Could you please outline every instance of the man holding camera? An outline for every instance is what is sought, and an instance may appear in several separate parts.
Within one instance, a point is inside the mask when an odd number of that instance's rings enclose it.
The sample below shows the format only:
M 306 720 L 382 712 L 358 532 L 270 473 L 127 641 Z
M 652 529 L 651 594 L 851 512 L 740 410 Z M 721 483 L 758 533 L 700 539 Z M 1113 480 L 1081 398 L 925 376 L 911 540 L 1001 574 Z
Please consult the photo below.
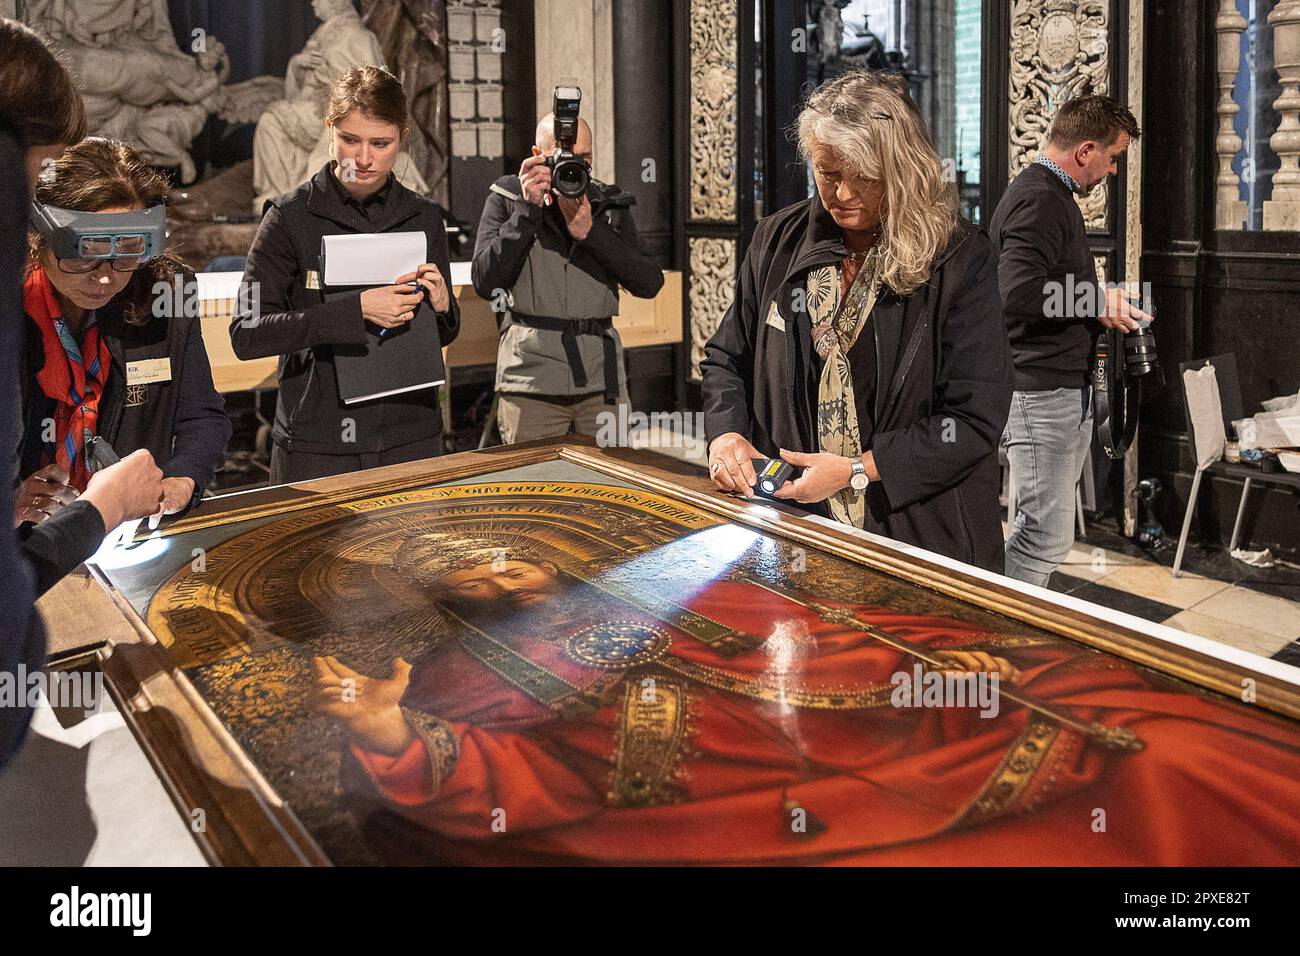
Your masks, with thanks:
M 1141 132 L 1130 110 L 1106 97 L 1094 95 L 1071 99 L 1060 107 L 1042 153 L 1007 188 L 988 227 L 999 254 L 999 286 L 1015 363 L 1015 387 L 1005 438 L 1018 507 L 1006 544 L 1006 575 L 1043 587 L 1072 546 L 1076 487 L 1091 441 L 1093 424 L 1089 364 L 1094 342 L 1105 327 L 1131 332 L 1152 318 L 1129 301 L 1131 295 L 1119 289 L 1106 289 L 1104 295 L 1079 294 L 1098 290 L 1096 269 L 1081 211 L 1074 197 L 1086 195 L 1106 178 L 1117 174 L 1118 160 Z
M 499 426 L 503 443 L 566 435 L 571 431 L 594 436 L 598 431 L 597 415 L 607 407 L 627 399 L 621 343 L 612 318 L 618 311 L 620 284 L 635 296 L 652 299 L 663 285 L 663 273 L 654 259 L 643 251 L 631 211 L 635 198 L 620 189 L 590 179 L 593 142 L 591 128 L 578 118 L 578 90 L 557 87 L 556 110 L 538 123 L 532 155 L 523 161 L 518 176 L 503 177 L 493 185 L 480 220 L 472 266 L 472 282 L 479 295 L 492 303 L 501 332 L 496 374 Z

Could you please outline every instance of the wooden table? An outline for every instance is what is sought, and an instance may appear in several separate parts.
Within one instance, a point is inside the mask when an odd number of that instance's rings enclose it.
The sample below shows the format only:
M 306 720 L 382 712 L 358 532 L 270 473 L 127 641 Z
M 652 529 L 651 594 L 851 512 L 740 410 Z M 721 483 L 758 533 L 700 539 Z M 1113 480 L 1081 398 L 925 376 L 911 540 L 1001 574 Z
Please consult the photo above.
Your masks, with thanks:
M 277 388 L 277 357 L 271 357 L 244 361 L 235 356 L 228 333 L 241 274 L 232 273 L 202 273 L 198 275 L 202 330 L 217 389 L 221 393 Z M 614 321 L 626 349 L 675 343 L 682 341 L 682 274 L 678 271 L 666 271 L 664 286 L 654 299 L 640 299 L 621 290 L 619 314 Z M 479 297 L 468 280 L 468 263 L 453 263 L 453 291 L 461 307 L 461 330 L 456 340 L 443 351 L 447 369 L 496 364 L 498 333 L 490 302 Z

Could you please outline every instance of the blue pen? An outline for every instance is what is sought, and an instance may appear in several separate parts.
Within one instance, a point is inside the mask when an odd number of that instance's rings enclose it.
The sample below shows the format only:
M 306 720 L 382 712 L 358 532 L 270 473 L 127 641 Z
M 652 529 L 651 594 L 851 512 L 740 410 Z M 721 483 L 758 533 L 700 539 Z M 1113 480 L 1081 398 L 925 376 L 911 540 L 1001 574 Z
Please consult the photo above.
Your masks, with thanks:
M 393 329 L 386 327 L 382 327 L 378 333 L 378 338 L 382 340 L 387 336 L 389 332 L 393 331 Z M 418 281 L 408 283 L 413 287 L 420 287 Z M 423 298 L 423 291 L 420 296 Z

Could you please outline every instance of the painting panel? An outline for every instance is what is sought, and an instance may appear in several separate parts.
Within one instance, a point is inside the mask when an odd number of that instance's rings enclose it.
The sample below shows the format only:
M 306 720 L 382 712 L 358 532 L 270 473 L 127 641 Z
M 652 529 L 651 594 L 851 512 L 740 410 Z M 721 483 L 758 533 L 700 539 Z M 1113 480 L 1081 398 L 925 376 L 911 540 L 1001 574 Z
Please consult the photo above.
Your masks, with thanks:
M 1283 862 L 1300 857 L 1300 736 L 1296 722 L 862 564 L 728 519 L 673 495 L 594 469 L 548 461 L 504 473 L 408 487 L 173 536 L 170 557 L 106 573 L 275 799 L 283 802 L 314 857 L 334 863 L 551 863 L 1210 864 Z

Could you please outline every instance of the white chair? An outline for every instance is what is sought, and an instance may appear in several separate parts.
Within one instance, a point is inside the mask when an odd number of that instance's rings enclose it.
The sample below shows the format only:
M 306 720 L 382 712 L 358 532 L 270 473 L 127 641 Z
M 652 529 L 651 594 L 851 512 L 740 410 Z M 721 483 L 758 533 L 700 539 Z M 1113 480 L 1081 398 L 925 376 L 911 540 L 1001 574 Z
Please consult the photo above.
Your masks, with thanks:
M 1182 380 L 1188 415 L 1188 422 L 1193 451 L 1196 458 L 1196 467 L 1181 529 L 1172 574 L 1175 578 L 1179 575 L 1202 476 L 1207 469 L 1222 460 L 1226 441 L 1221 397 L 1214 365 L 1208 360 L 1201 368 L 1182 368 Z M 1229 550 L 1235 548 L 1250 481 L 1247 477 Z
M 1243 485 L 1229 544 L 1229 554 L 1236 549 L 1240 539 L 1248 496 L 1254 483 L 1300 490 L 1300 476 L 1287 473 L 1268 473 L 1247 465 L 1221 461 L 1226 438 L 1226 422 L 1245 418 L 1235 357 L 1231 352 L 1180 364 L 1188 430 L 1197 464 L 1184 518 L 1172 574 L 1178 577 L 1202 476 L 1205 472 L 1232 480 L 1241 480 Z

